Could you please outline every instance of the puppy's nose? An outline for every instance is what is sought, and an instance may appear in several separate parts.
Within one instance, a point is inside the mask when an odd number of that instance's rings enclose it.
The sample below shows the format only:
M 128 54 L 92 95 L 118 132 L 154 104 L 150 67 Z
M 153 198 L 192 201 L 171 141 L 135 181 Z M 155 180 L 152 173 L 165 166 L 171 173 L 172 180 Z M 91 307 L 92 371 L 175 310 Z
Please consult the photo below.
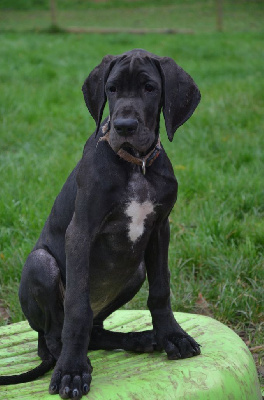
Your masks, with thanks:
M 133 135 L 136 131 L 138 126 L 138 121 L 135 119 L 123 118 L 119 118 L 114 121 L 114 127 L 117 133 L 118 134 L 122 136 L 129 136 Z

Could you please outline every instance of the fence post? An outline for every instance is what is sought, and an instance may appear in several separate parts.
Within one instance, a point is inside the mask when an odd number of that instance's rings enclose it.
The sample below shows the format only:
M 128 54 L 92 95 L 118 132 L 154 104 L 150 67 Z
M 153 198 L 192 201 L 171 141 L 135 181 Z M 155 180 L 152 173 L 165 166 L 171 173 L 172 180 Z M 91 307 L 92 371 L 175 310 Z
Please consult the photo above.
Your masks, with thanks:
M 223 0 L 216 0 L 216 8 L 217 30 L 220 32 L 224 31 L 223 30 Z
M 50 7 L 51 21 L 52 27 L 57 27 L 57 19 L 56 4 L 56 0 L 50 0 Z

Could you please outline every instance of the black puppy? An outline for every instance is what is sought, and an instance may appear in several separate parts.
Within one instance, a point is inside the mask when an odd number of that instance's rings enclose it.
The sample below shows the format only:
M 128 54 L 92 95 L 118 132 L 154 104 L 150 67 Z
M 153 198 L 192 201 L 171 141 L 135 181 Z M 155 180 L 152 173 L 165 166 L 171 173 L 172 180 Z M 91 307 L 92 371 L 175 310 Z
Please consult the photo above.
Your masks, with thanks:
M 177 198 L 177 182 L 170 162 L 159 140 L 159 130 L 160 114 L 162 109 L 170 142 L 177 128 L 191 116 L 200 101 L 200 93 L 192 78 L 171 59 L 159 57 L 143 50 L 134 50 L 119 56 L 106 56 L 90 74 L 82 87 L 86 104 L 97 125 L 97 130 L 86 143 L 82 158 L 67 180 L 56 200 L 39 239 L 24 265 L 19 294 L 22 309 L 32 328 L 36 330 L 39 338 L 38 353 L 43 361 L 40 366 L 26 374 L 10 377 L 1 377 L 0 384 L 8 384 L 29 381 L 42 374 L 56 364 L 49 390 L 51 394 L 59 393 L 62 398 L 72 397 L 78 399 L 89 392 L 92 368 L 86 354 L 89 349 L 109 349 L 122 348 L 126 350 L 145 352 L 165 349 L 170 360 L 200 355 L 199 345 L 176 322 L 171 309 L 168 261 L 169 229 L 168 217 Z M 148 306 L 152 316 L 153 330 L 128 334 L 112 332 L 103 329 L 103 321 L 114 311 L 133 298 L 144 282 L 146 274 L 149 282 Z M 110 115 L 100 126 L 105 104 L 108 99 Z

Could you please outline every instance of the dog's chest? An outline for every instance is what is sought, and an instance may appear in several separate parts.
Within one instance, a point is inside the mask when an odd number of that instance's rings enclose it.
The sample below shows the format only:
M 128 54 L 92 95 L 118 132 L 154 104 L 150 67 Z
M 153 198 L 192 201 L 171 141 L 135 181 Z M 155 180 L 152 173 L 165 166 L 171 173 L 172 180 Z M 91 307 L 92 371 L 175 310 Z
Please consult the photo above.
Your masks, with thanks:
M 156 211 L 155 191 L 148 181 L 144 177 L 141 173 L 135 173 L 129 183 L 117 207 L 113 213 L 112 217 L 120 227 L 120 231 L 123 232 L 123 236 L 125 244 L 136 246 L 136 244 L 146 236 L 152 224 L 155 219 Z
M 117 200 L 109 214 L 105 216 L 97 236 L 96 242 L 100 246 L 104 253 L 109 253 L 110 258 L 115 257 L 115 254 L 120 257 L 123 252 L 130 256 L 129 249 L 133 249 L 133 257 L 142 252 L 152 229 L 153 224 L 156 218 L 156 209 L 155 190 L 142 175 L 137 173 L 132 176 L 132 178 L 126 188 L 124 188 L 123 193 Z
M 154 209 L 155 207 L 154 203 L 150 200 L 146 200 L 142 203 L 135 198 L 135 199 L 132 198 L 127 204 L 124 210 L 124 214 L 129 218 L 126 221 L 126 228 L 128 239 L 133 243 L 140 239 L 144 232 L 145 228 L 145 224 L 150 216 L 155 213 Z
M 117 294 L 124 288 L 137 271 L 144 257 L 145 250 L 156 219 L 156 211 L 157 205 L 155 201 L 155 194 L 149 183 L 139 175 L 137 173 L 129 183 L 109 214 L 104 219 L 92 245 L 90 273 L 91 275 L 91 295 L 93 311 L 96 313 L 115 298 Z
M 104 216 L 102 223 L 92 245 L 90 262 L 91 291 L 91 299 L 93 311 L 96 314 L 108 304 L 115 299 L 118 293 L 126 288 L 138 272 L 141 264 L 144 260 L 145 251 L 156 222 L 160 217 L 163 200 L 163 196 L 159 186 L 157 187 L 152 184 L 141 174 L 134 174 L 126 187 L 124 187 L 122 192 L 108 214 Z

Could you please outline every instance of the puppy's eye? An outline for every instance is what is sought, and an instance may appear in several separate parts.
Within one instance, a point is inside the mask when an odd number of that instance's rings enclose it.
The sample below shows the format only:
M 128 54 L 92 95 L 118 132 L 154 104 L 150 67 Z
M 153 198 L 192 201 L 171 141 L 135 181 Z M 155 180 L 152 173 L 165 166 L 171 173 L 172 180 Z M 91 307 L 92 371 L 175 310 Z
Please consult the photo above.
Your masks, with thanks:
M 107 89 L 112 93 L 115 93 L 117 90 L 116 86 L 112 85 Z
M 145 87 L 145 91 L 147 92 L 151 92 L 155 90 L 154 86 L 153 86 L 150 84 L 146 84 Z

